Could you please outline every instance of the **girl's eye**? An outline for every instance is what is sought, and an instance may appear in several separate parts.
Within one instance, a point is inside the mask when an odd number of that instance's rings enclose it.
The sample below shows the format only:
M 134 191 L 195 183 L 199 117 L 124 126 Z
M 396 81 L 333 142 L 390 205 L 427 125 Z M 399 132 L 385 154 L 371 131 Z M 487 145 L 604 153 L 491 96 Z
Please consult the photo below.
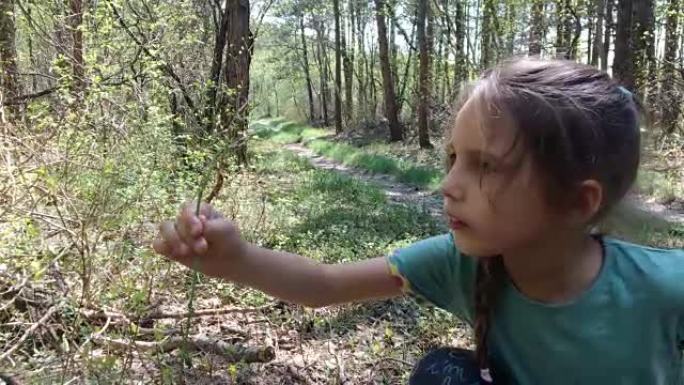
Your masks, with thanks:
M 450 153 L 448 156 L 448 162 L 450 166 L 453 166 L 457 158 L 456 154 L 454 153 Z
M 488 161 L 482 161 L 480 164 L 480 168 L 483 173 L 491 173 L 495 171 L 495 167 L 493 163 Z

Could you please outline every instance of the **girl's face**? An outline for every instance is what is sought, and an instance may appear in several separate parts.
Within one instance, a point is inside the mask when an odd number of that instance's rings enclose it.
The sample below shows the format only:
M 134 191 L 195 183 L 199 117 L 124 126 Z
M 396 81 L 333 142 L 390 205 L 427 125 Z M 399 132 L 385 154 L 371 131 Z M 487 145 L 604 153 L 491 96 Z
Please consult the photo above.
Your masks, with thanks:
M 447 150 L 452 165 L 443 183 L 444 209 L 457 246 L 463 252 L 472 256 L 490 256 L 503 254 L 508 250 L 524 248 L 551 234 L 559 219 L 558 210 L 553 210 L 548 203 L 541 175 L 525 150 L 522 138 L 516 138 L 518 129 L 505 114 L 485 118 L 481 115 L 487 110 L 480 108 L 478 99 L 471 97 L 460 110 L 451 131 L 450 143 Z

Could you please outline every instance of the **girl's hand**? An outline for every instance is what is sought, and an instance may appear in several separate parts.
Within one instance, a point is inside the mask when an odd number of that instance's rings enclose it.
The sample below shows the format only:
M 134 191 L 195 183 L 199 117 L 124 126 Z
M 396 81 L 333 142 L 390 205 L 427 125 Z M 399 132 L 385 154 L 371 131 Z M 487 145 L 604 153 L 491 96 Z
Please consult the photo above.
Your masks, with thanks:
M 247 244 L 241 237 L 239 231 L 234 223 L 226 219 L 211 206 L 203 203 L 200 208 L 199 216 L 195 215 L 196 203 L 188 202 L 182 206 L 176 221 L 164 221 L 159 227 L 159 234 L 153 243 L 153 247 L 156 252 L 204 274 L 216 277 L 230 278 L 235 266 L 245 258 Z

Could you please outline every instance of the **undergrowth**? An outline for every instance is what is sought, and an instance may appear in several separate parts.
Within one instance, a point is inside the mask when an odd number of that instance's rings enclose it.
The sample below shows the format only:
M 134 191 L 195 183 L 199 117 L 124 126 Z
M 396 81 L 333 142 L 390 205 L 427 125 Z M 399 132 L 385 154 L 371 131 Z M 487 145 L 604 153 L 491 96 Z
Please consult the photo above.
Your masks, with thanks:
M 165 127 L 166 116 L 158 116 L 155 130 L 146 124 L 135 125 L 124 135 L 103 138 L 100 132 L 83 129 L 82 120 L 60 124 L 60 135 L 44 136 L 26 128 L 19 144 L 15 136 L 2 138 L 4 155 L 19 160 L 15 167 L 4 169 L 0 190 L 4 191 L 0 227 L 0 294 L 0 352 L 16 347 L 2 367 L 27 384 L 134 383 L 280 383 L 294 375 L 281 371 L 282 363 L 252 364 L 228 361 L 210 353 L 192 353 L 190 369 L 182 372 L 178 352 L 141 351 L 129 344 L 134 340 L 158 345 L 177 333 L 184 318 L 148 319 L 155 311 L 183 312 L 188 270 L 153 254 L 149 246 L 160 221 L 174 217 L 179 204 L 193 197 L 207 153 L 199 146 L 177 140 Z M 228 160 L 224 166 L 228 177 L 214 205 L 238 223 L 246 239 L 260 245 L 299 253 L 323 262 L 355 261 L 382 255 L 440 230 L 430 216 L 415 208 L 389 204 L 377 188 L 331 172 L 316 170 L 306 161 L 280 148 L 279 141 L 294 127 L 281 121 L 283 137 L 255 138 L 250 145 L 251 165 L 239 169 Z M 257 291 L 202 276 L 196 287 L 196 310 L 229 307 L 240 309 L 267 306 L 259 312 L 195 319 L 190 327 L 192 335 L 199 333 L 254 348 L 274 347 L 281 363 L 298 355 L 287 346 L 298 346 L 310 355 L 345 360 L 348 374 L 359 383 L 398 383 L 411 368 L 399 362 L 412 362 L 429 347 L 440 344 L 463 345 L 469 342 L 464 326 L 443 312 L 404 299 L 314 310 L 283 304 Z M 327 383 L 340 366 L 312 362 L 306 365 L 307 376 L 315 383 Z M 313 137 L 323 132 L 304 128 L 296 134 Z M 104 311 L 125 315 L 127 320 L 97 315 Z M 47 313 L 44 327 L 29 329 Z M 111 345 L 114 340 L 130 345 L 122 350 Z M 339 348 L 330 354 L 333 339 Z

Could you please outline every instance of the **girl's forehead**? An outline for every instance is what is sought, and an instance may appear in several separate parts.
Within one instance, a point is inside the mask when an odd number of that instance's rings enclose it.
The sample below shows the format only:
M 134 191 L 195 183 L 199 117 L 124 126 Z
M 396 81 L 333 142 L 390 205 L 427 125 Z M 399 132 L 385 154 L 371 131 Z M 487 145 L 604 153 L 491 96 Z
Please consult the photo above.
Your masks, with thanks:
M 464 148 L 481 150 L 486 147 L 489 152 L 502 155 L 507 152 L 515 141 L 518 130 L 509 114 L 498 108 L 488 105 L 476 97 L 471 97 L 465 103 L 458 113 L 455 120 L 450 129 L 451 145 L 454 149 Z

